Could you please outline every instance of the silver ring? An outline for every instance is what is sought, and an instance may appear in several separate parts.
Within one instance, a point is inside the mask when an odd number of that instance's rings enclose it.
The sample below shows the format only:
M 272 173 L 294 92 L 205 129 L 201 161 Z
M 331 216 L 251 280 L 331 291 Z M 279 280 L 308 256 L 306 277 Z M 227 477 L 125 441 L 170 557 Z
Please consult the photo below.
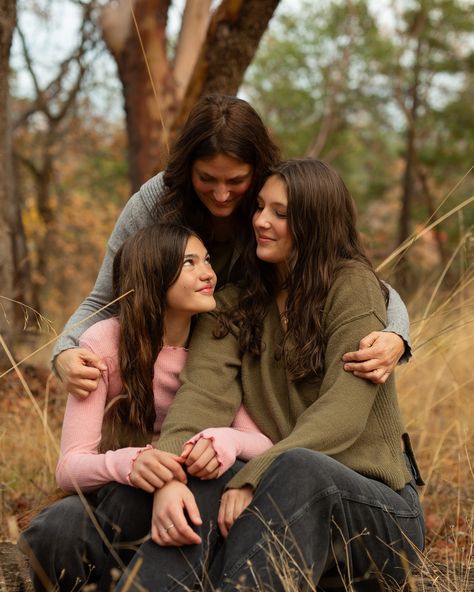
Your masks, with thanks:
M 175 526 L 176 525 L 173 524 L 169 525 L 169 526 L 165 528 L 166 533 L 167 532 L 171 529 L 175 527 Z

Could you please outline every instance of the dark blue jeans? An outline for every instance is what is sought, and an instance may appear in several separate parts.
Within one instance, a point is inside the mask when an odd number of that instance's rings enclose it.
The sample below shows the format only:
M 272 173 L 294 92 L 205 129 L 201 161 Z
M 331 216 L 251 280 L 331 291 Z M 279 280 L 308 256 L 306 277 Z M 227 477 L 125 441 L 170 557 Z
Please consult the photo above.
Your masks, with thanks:
M 64 592 L 79 591 L 84 584 L 96 583 L 98 591 L 108 592 L 111 588 L 113 568 L 125 567 L 133 557 L 144 537 L 148 535 L 150 528 L 153 497 L 144 491 L 116 483 L 109 483 L 95 492 L 85 495 L 88 512 L 78 495 L 72 495 L 54 503 L 35 517 L 28 528 L 22 534 L 19 541 L 19 548 L 29 557 L 33 584 L 36 591 L 60 590 Z
M 183 547 L 161 547 L 149 540 L 143 544 L 131 564 L 129 570 L 138 569 L 134 590 L 163 591 L 218 589 L 223 592 L 251 589 L 283 591 L 288 578 L 293 582 L 292 589 L 330 591 L 352 589 L 374 592 L 404 582 L 406 575 L 406 565 L 417 563 L 417 551 L 424 547 L 424 525 L 422 512 L 414 482 L 397 492 L 380 482 L 364 477 L 325 455 L 305 449 L 294 449 L 278 457 L 265 473 L 250 505 L 234 524 L 226 541 L 220 536 L 216 523 L 219 501 L 226 483 L 239 466 L 235 466 L 217 481 L 189 480 L 189 485 L 195 496 L 204 524 L 196 529 L 205 543 Z M 126 573 L 119 582 L 117 592 L 130 583 Z

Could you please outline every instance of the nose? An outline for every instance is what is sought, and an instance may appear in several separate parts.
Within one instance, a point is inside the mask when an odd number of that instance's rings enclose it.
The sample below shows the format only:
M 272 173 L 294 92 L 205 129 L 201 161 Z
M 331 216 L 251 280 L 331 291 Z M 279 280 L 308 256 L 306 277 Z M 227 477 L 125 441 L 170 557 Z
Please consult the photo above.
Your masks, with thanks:
M 216 275 L 211 265 L 208 263 L 203 262 L 201 265 L 200 276 L 200 280 L 203 281 L 207 281 L 212 283 L 212 281 L 216 279 Z
M 213 196 L 216 201 L 223 203 L 229 198 L 230 193 L 228 189 L 225 185 L 218 185 L 213 191 Z
M 254 216 L 253 220 L 253 224 L 255 228 L 268 228 L 270 227 L 270 223 L 266 214 L 266 213 L 265 209 L 261 210 L 257 210 Z

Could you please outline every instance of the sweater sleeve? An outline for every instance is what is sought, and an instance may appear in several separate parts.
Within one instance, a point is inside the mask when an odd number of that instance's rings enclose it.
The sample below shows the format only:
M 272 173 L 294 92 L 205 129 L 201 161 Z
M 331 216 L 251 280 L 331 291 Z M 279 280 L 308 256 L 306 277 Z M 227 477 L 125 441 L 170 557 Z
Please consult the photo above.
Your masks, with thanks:
M 103 356 L 108 368 L 103 374 L 96 390 L 91 393 L 87 399 L 79 400 L 72 395 L 68 396 L 62 428 L 60 454 L 56 470 L 57 485 L 65 491 L 72 492 L 79 488 L 84 491 L 89 491 L 112 481 L 124 484 L 130 485 L 129 476 L 134 460 L 143 449 L 138 447 L 130 447 L 104 453 L 98 453 L 102 432 L 102 426 L 109 387 L 109 379 L 114 369 L 109 357 Z M 105 351 L 101 348 L 89 347 L 91 340 L 81 341 L 81 347 L 87 347 L 102 357 Z M 92 342 L 100 343 L 101 335 L 97 334 Z M 88 333 L 96 332 L 93 327 Z
M 247 461 L 261 454 L 273 446 L 273 442 L 261 432 L 248 414 L 243 406 L 241 406 L 233 423 L 231 428 L 209 428 L 200 432 L 190 439 L 187 443 L 194 443 L 203 438 L 211 440 L 220 465 L 218 476 L 219 477 L 231 467 L 235 462 L 237 458 Z
M 396 333 L 398 335 L 402 338 L 405 344 L 405 350 L 399 361 L 399 365 L 409 361 L 412 355 L 411 349 L 410 322 L 407 309 L 402 299 L 396 290 L 389 284 L 384 282 L 389 291 L 389 300 L 387 308 L 387 324 L 383 331 Z
M 53 364 L 57 355 L 67 349 L 78 347 L 78 340 L 84 331 L 98 321 L 112 316 L 115 311 L 113 306 L 100 310 L 113 300 L 112 279 L 112 265 L 115 254 L 124 241 L 140 228 L 145 226 L 152 221 L 150 194 L 154 196 L 155 200 L 160 198 L 164 191 L 164 185 L 160 174 L 149 181 L 137 193 L 132 196 L 125 206 L 108 241 L 105 256 L 93 289 L 89 296 L 84 300 L 69 319 L 55 345 L 52 354 Z
M 381 291 L 372 273 L 357 272 L 342 273 L 335 281 L 328 296 L 324 313 L 326 346 L 325 350 L 324 373 L 318 397 L 299 417 L 294 428 L 288 436 L 277 443 L 265 453 L 247 463 L 228 483 L 227 488 L 239 488 L 247 485 L 256 488 L 263 474 L 277 456 L 290 449 L 297 447 L 307 448 L 332 456 L 342 453 L 356 441 L 364 429 L 378 390 L 385 388 L 356 378 L 350 373 L 344 372 L 342 358 L 345 351 L 349 351 L 368 332 L 380 330 L 385 326 L 385 308 Z

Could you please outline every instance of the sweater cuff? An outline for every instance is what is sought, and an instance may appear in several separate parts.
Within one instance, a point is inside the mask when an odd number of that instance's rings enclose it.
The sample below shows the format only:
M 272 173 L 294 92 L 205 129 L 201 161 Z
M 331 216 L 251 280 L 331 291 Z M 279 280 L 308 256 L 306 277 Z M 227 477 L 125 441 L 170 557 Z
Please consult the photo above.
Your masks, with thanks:
M 147 444 L 145 447 L 139 448 L 131 459 L 130 461 L 129 470 L 126 475 L 126 478 L 127 484 L 133 487 L 137 487 L 130 481 L 130 475 L 133 469 L 134 463 L 139 456 L 143 451 L 152 449 L 154 448 L 151 444 Z

